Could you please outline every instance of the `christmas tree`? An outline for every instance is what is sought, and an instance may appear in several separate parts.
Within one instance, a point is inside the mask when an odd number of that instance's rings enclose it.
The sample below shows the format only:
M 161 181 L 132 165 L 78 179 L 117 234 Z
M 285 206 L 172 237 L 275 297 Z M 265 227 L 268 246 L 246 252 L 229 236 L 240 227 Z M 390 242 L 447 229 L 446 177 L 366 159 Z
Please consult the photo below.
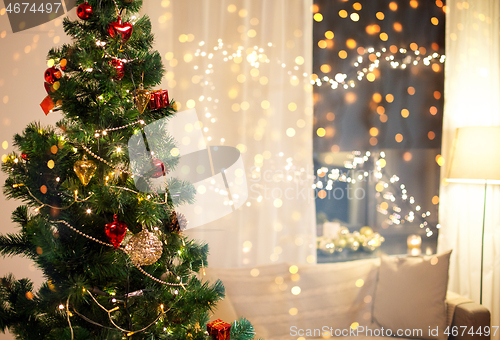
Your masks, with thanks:
M 179 163 L 179 158 L 171 155 L 176 141 L 165 135 L 160 151 L 131 155 L 127 143 L 134 134 L 144 134 L 144 126 L 175 114 L 175 102 L 168 99 L 167 90 L 152 90 L 161 83 L 164 72 L 160 54 L 153 50 L 153 38 L 149 17 L 135 17 L 142 4 L 141 0 L 90 0 L 84 3 L 79 1 L 77 20 L 64 19 L 64 31 L 73 38 L 74 43 L 50 50 L 44 84 L 49 96 L 40 104 L 46 114 L 57 110 L 64 116 L 55 127 L 43 127 L 39 122 L 28 125 L 22 134 L 15 135 L 14 144 L 20 151 L 8 155 L 1 167 L 8 176 L 4 188 L 6 197 L 23 200 L 23 204 L 13 212 L 12 219 L 20 228 L 19 233 L 0 236 L 0 254 L 5 256 L 22 255 L 31 258 L 42 271 L 47 281 L 35 292 L 29 279 L 16 280 L 11 276 L 2 277 L 0 288 L 0 330 L 8 329 L 20 339 L 230 339 L 253 339 L 253 326 L 243 318 L 229 325 L 221 321 L 209 323 L 210 313 L 224 296 L 224 287 L 221 281 L 210 283 L 198 277 L 207 264 L 208 247 L 182 235 L 187 219 L 175 210 L 179 205 L 194 202 L 195 189 L 189 182 L 165 176 Z M 154 179 L 162 179 L 160 187 Z

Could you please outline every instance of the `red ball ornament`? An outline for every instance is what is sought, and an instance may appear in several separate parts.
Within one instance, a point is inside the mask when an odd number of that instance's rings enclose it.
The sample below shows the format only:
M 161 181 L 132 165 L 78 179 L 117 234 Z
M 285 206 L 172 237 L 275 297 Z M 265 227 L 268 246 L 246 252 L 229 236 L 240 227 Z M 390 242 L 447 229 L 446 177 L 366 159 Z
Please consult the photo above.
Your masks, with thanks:
M 55 67 L 51 67 L 46 70 L 44 74 L 44 78 L 46 82 L 52 85 L 53 84 L 59 79 L 62 77 L 62 72 L 56 68 Z
M 89 2 L 84 2 L 86 3 L 80 4 L 77 8 L 77 14 L 79 18 L 83 20 L 87 20 L 93 15 L 93 11 L 92 7 L 87 3 Z
M 165 175 L 166 171 L 165 170 L 165 166 L 163 162 L 162 162 L 158 159 L 152 159 L 153 167 L 151 178 L 158 178 Z
M 129 23 L 122 23 L 122 21 L 121 17 L 118 17 L 118 21 L 114 22 L 111 22 L 108 27 L 108 34 L 113 38 L 114 38 L 118 35 L 120 35 L 123 42 L 126 42 L 130 37 L 133 31 L 133 26 Z
M 108 238 L 113 245 L 115 249 L 119 247 L 124 238 L 127 231 L 127 227 L 125 223 L 123 222 L 118 221 L 118 216 L 115 214 L 113 217 L 114 221 L 105 225 L 105 232 Z
M 110 64 L 114 67 L 116 71 L 116 75 L 114 77 L 115 79 L 120 80 L 124 77 L 125 74 L 124 69 L 124 63 L 120 60 L 116 59 L 114 59 L 110 61 Z
M 27 160 L 28 159 L 28 155 L 27 154 L 23 152 L 22 154 L 21 152 L 21 157 L 23 160 Z

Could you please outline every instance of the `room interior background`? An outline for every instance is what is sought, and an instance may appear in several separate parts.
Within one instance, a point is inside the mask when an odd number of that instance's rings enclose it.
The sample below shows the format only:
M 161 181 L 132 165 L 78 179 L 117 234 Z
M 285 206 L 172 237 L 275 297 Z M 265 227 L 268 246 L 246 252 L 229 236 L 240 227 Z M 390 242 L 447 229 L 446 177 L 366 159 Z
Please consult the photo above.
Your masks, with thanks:
M 316 202 L 320 208 L 324 201 L 318 197 L 321 188 L 311 189 L 320 177 L 320 168 L 354 161 L 354 151 L 386 151 L 387 174 L 398 174 L 424 212 L 432 212 L 428 221 L 434 228 L 440 223 L 438 251 L 454 248 L 450 274 L 450 289 L 474 299 L 479 300 L 479 264 L 484 186 L 443 183 L 444 170 L 439 177 L 439 166 L 446 168 L 455 128 L 472 125 L 500 125 L 498 52 L 500 4 L 493 0 L 430 2 L 428 21 L 398 19 L 402 30 L 395 23 L 397 17 L 426 9 L 423 1 L 361 1 L 334 1 L 335 12 L 323 1 L 246 1 L 161 1 L 145 3 L 144 10 L 152 19 L 157 48 L 161 53 L 167 73 L 163 85 L 180 105 L 180 110 L 195 108 L 203 124 L 207 144 L 236 146 L 243 154 L 249 188 L 248 204 L 217 222 L 188 231 L 192 237 L 206 240 L 211 248 L 210 265 L 232 267 L 279 262 L 316 263 Z M 38 105 L 45 95 L 42 76 L 46 66 L 46 53 L 53 46 L 68 42 L 59 18 L 40 26 L 13 34 L 4 10 L 0 14 L 0 91 L 2 154 L 12 151 L 12 135 L 23 130 L 27 123 L 36 120 L 51 126 L 59 119 L 57 112 L 44 116 Z M 410 42 L 416 43 L 421 56 L 436 52 L 447 57 L 444 66 L 439 60 L 404 70 L 391 68 L 390 63 L 364 75 L 352 89 L 331 89 L 331 78 L 343 87 L 342 78 L 335 75 L 351 72 L 354 67 L 351 57 L 363 46 L 369 59 L 368 48 L 381 49 L 393 45 L 413 52 Z M 500 188 L 491 186 L 488 190 L 486 225 L 484 304 L 492 311 L 492 325 L 500 325 L 499 266 Z M 348 211 L 344 221 L 357 227 L 364 225 L 381 226 L 386 219 L 378 211 L 383 200 L 374 187 L 371 192 L 376 199 Z M 18 277 L 31 277 L 39 286 L 43 278 L 28 260 L 20 258 L 0 259 L 3 274 L 11 271 Z M 2 232 L 14 232 L 9 216 L 19 202 L 6 201 L 2 195 Z M 412 35 L 413 30 L 430 32 L 423 43 Z M 443 48 L 444 8 L 446 8 L 446 52 Z M 344 26 L 360 31 L 352 37 L 342 30 Z M 413 233 L 421 230 L 420 224 L 407 224 Z M 313 51 L 323 56 L 313 66 Z M 347 46 L 350 37 L 357 44 L 353 49 Z M 377 12 L 384 12 L 384 20 L 377 19 Z M 388 226 L 386 230 L 397 232 L 398 227 Z M 434 241 L 438 233 L 432 228 Z M 436 195 L 439 205 L 432 202 Z M 316 106 L 313 112 L 313 92 Z

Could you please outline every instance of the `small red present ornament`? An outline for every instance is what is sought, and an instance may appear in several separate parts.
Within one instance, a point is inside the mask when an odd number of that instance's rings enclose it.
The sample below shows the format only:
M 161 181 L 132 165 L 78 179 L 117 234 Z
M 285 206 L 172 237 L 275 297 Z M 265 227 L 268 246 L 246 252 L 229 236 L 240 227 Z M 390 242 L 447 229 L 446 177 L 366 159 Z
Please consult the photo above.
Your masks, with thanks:
M 150 100 L 148 105 L 148 109 L 152 110 L 156 110 L 158 109 L 167 107 L 169 104 L 168 90 L 155 90 L 157 91 L 152 91 L 151 94 Z
M 216 320 L 207 324 L 207 330 L 213 340 L 229 340 L 230 338 L 231 325 L 219 319 Z
M 50 96 L 46 96 L 40 105 L 45 114 L 48 115 L 54 109 L 55 105 L 53 101 Z

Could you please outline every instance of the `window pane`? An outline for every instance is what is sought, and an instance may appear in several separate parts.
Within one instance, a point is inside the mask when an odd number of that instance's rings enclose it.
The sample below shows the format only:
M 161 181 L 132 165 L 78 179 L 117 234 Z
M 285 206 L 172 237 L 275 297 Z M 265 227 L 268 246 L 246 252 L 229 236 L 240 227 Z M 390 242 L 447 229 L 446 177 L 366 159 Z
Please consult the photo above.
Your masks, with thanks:
M 333 248 L 345 250 L 335 255 L 327 256 L 327 260 L 338 258 L 353 258 L 374 255 L 370 252 L 347 250 L 352 244 L 352 233 L 367 225 L 382 236 L 374 243 L 382 243 L 380 250 L 392 254 L 407 253 L 407 236 L 416 234 L 422 237 L 422 252 L 435 252 L 438 232 L 438 218 L 440 154 L 443 105 L 445 16 L 442 1 L 366 1 L 362 2 L 317 0 L 314 5 L 314 72 L 313 76 L 315 108 L 314 131 L 314 158 L 315 162 L 318 224 L 324 221 L 334 222 L 324 229 L 334 239 L 327 253 Z M 346 226 L 351 234 L 338 237 L 337 232 L 339 226 Z M 322 235 L 323 229 L 320 225 L 318 235 Z

